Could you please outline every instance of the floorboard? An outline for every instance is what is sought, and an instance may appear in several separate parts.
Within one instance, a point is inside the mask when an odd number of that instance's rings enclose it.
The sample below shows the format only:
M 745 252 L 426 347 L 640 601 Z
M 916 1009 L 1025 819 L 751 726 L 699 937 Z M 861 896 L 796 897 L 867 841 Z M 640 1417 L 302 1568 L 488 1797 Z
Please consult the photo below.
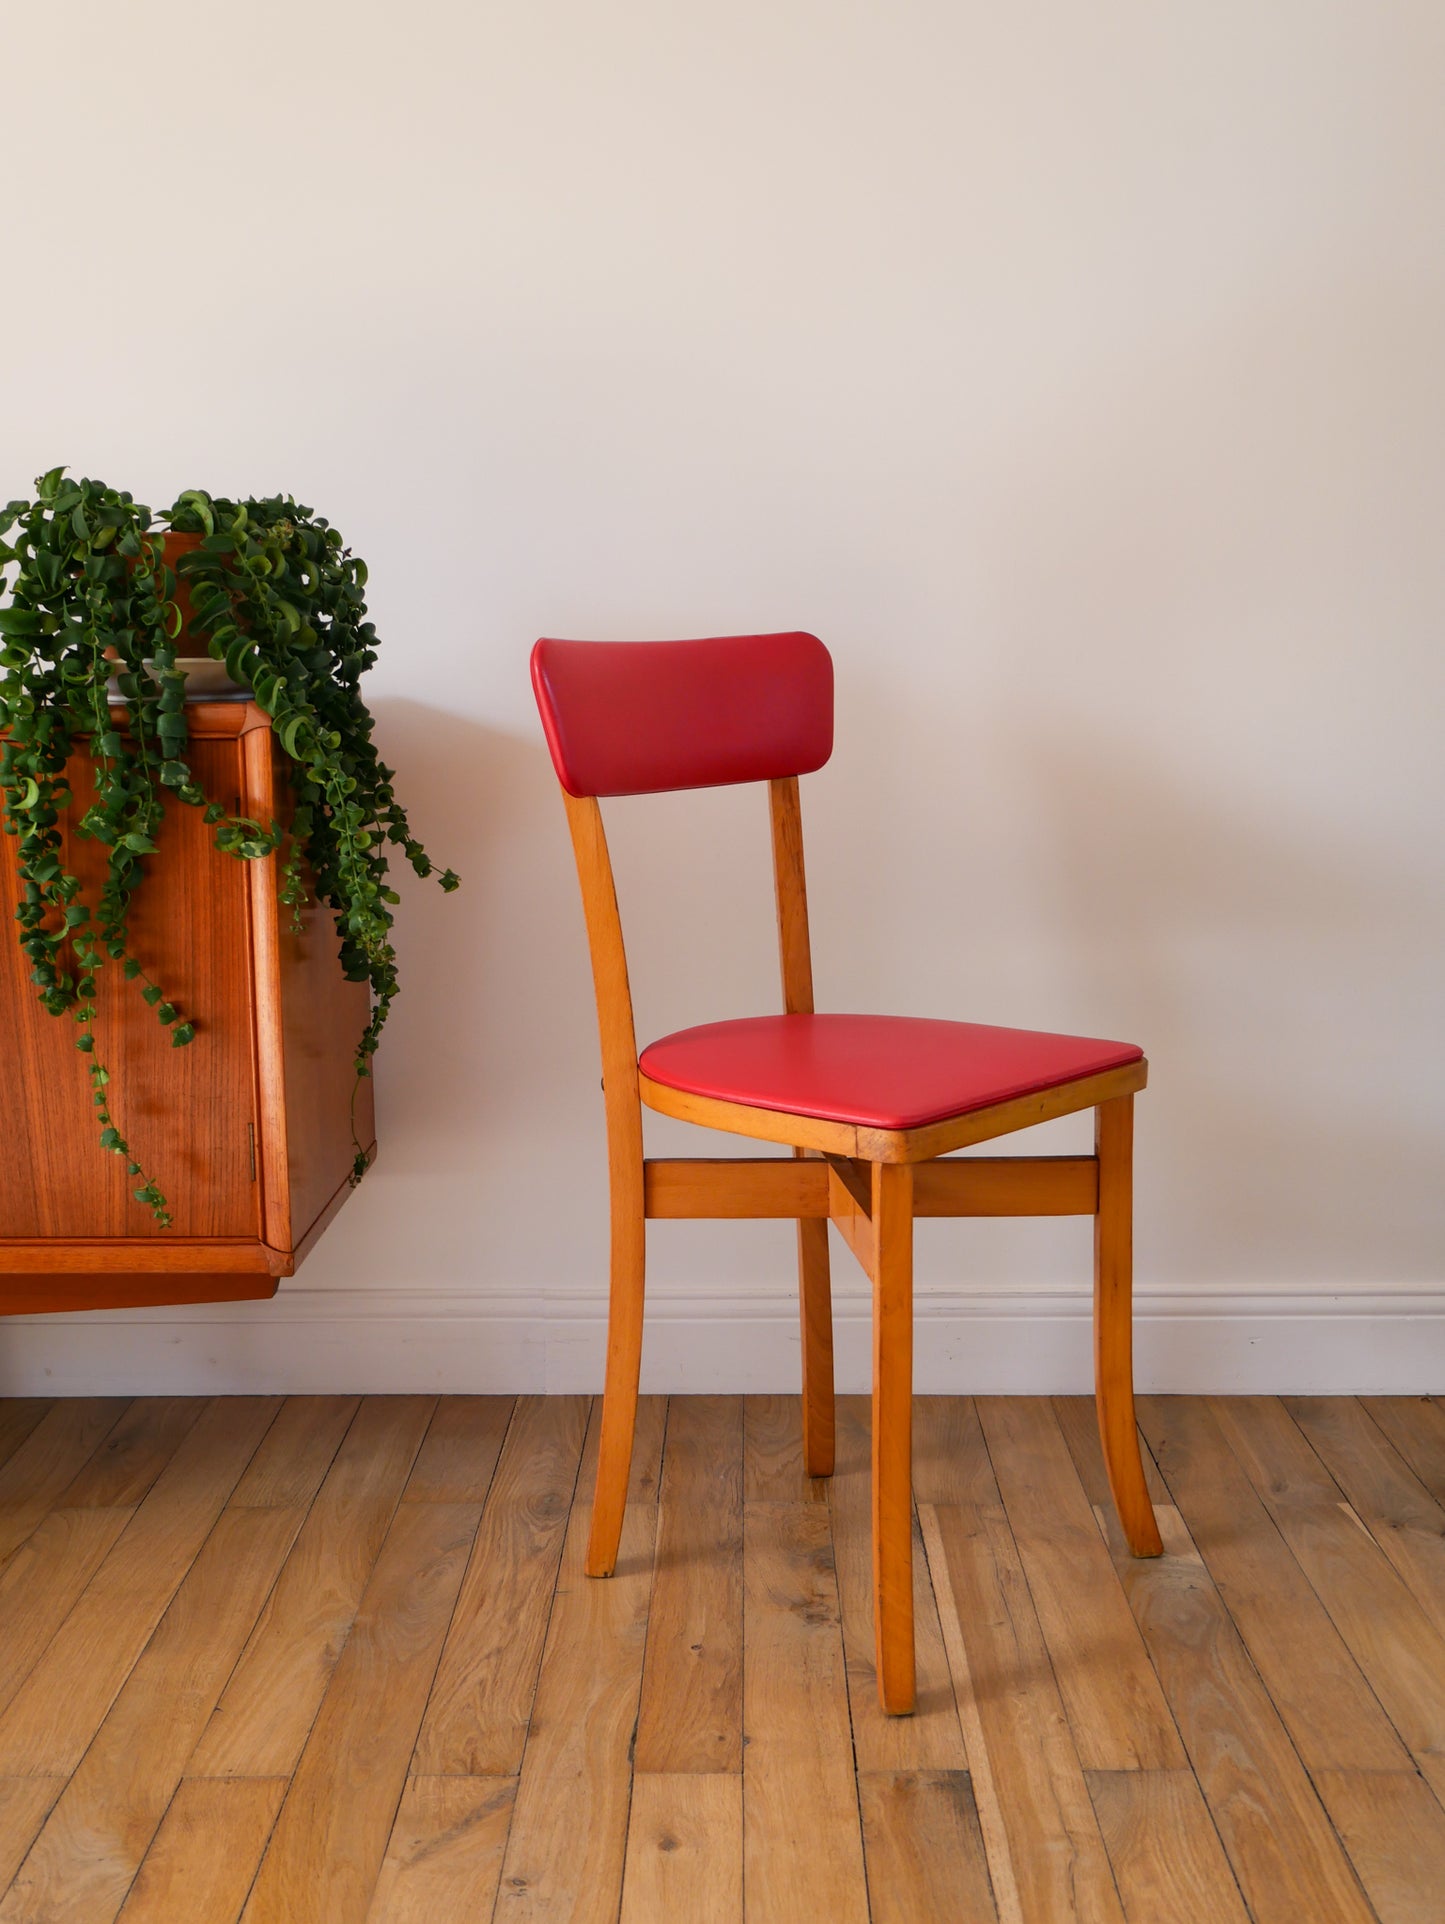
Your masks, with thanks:
M 872 1662 L 867 1399 L 840 1398 L 835 1478 L 805 1475 L 797 1397 L 643 1398 L 617 1576 L 596 1582 L 583 1574 L 599 1411 L 587 1397 L 312 1397 L 0 1400 L 0 1924 L 401 1924 L 483 1920 L 616 1924 L 834 1924 L 1439 1924 L 1445 1858 L 1445 1412 L 1425 1398 L 1141 1398 L 1147 1476 L 1167 1549 L 1155 1562 L 1130 1558 L 1111 1512 L 1091 1405 L 1076 1398 L 917 1399 L 915 1468 L 919 1715 L 887 1721 L 877 1709 Z

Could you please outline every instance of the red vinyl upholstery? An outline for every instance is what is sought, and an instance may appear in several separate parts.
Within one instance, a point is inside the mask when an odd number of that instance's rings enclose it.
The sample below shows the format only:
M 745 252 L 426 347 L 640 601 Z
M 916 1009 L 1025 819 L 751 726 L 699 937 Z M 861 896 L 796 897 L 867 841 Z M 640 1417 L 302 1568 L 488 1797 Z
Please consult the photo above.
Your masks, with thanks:
M 941 1020 L 885 1016 L 788 1014 L 714 1023 L 671 1034 L 647 1046 L 640 1059 L 641 1071 L 655 1082 L 700 1096 L 867 1128 L 905 1131 L 1140 1060 L 1143 1050 L 1128 1043 Z
M 829 759 L 833 736 L 833 673 L 829 651 L 810 633 L 789 633 L 659 642 L 583 642 L 541 638 L 532 652 L 533 684 L 551 756 L 563 787 L 575 797 L 621 795 L 750 782 L 813 772 Z

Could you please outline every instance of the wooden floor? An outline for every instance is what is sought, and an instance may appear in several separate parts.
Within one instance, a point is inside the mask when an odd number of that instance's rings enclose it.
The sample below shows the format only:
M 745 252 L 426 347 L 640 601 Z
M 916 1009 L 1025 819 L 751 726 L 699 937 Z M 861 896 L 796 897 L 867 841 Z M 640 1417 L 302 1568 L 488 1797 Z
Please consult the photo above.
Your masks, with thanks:
M 796 1398 L 646 1399 L 618 1574 L 606 1583 L 582 1576 L 596 1419 L 585 1398 L 371 1398 L 0 1401 L 0 1922 L 223 1924 L 475 1919 L 772 1924 L 999 1920 L 999 1924 L 1226 1924 L 1439 1923 L 1445 1908 L 1445 1407 L 1418 1399 L 1145 1399 L 1141 1415 L 1167 1556 L 1132 1563 L 1109 1513 L 1090 1405 L 1071 1399 L 920 1399 L 916 1443 L 920 1714 L 900 1721 L 877 1712 L 871 1661 L 867 1402 L 842 1400 L 838 1475 L 815 1485 L 800 1473 Z

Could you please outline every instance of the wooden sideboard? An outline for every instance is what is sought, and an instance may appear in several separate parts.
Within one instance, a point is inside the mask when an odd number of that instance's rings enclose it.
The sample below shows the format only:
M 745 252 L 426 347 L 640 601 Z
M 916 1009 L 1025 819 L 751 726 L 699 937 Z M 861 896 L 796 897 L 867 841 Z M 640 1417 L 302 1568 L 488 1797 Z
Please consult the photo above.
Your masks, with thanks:
M 75 1023 L 48 1015 L 39 1004 L 14 932 L 17 883 L 14 838 L 0 837 L 0 1285 L 0 1314 L 267 1297 L 292 1273 L 350 1191 L 354 1049 L 369 1015 L 369 986 L 343 979 L 330 911 L 309 906 L 299 936 L 277 898 L 279 860 L 244 861 L 218 851 L 199 811 L 168 798 L 167 815 L 132 908 L 131 949 L 197 1031 L 193 1043 L 180 1049 L 117 966 L 99 976 L 96 1057 L 111 1070 L 111 1107 L 137 1158 L 167 1196 L 174 1225 L 162 1229 L 138 1201 L 121 1159 L 98 1148 L 86 1056 L 75 1048 Z M 252 701 L 229 700 L 189 704 L 190 763 L 206 794 L 265 824 L 288 814 L 284 764 L 266 716 Z M 105 851 L 67 831 L 66 861 L 92 891 Z M 356 1091 L 356 1138 L 374 1154 L 372 1083 Z M 89 763 L 78 756 L 71 769 L 77 821 L 90 800 Z

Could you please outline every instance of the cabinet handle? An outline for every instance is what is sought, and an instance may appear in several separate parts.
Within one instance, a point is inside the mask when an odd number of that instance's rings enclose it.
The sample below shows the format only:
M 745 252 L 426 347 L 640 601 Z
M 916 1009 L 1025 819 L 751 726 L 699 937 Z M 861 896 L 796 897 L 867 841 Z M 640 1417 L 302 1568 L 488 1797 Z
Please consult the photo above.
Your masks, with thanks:
M 255 1148 L 255 1138 L 254 1123 L 247 1122 L 248 1152 L 251 1183 L 255 1182 L 257 1177 Z

